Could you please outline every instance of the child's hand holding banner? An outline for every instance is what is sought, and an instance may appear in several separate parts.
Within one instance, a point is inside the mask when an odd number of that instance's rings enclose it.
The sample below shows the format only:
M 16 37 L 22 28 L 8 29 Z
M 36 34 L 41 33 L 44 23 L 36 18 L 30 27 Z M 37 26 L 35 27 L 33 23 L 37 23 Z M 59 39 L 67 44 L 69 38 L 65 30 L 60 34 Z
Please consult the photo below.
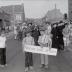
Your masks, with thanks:
M 24 45 L 24 47 L 23 51 L 28 52 L 36 53 L 41 54 L 51 55 L 56 56 L 57 54 L 57 49 L 53 48 L 49 49 L 48 47 L 44 47 L 42 48 L 39 46 L 28 45 Z

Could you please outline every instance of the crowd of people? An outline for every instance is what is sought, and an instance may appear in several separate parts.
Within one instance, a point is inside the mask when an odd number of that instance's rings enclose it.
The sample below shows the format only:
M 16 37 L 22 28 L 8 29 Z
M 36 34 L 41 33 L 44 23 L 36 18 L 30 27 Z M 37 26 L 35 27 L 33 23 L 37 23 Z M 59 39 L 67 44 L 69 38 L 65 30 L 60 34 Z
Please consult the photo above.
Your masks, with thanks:
M 57 52 L 64 51 L 64 48 L 68 46 L 70 42 L 71 44 L 72 42 L 69 40 L 72 40 L 72 28 L 71 30 L 72 25 L 70 23 L 61 21 L 60 22 L 52 23 L 54 24 L 48 23 L 47 23 L 43 26 L 38 26 L 37 24 L 33 25 L 32 23 L 29 23 L 28 26 L 23 27 L 17 26 L 19 27 L 14 27 L 14 34 L 15 38 L 13 39 L 17 39 L 22 41 L 22 46 L 24 49 L 25 44 L 31 45 L 40 46 L 43 48 L 44 47 L 48 47 L 49 49 L 54 48 L 55 48 L 59 51 Z M 3 32 L 0 36 L 0 57 L 1 55 L 0 60 L 0 64 L 1 66 L 5 66 L 6 64 L 6 38 Z M 33 67 L 33 54 L 30 52 L 25 52 L 25 72 L 27 72 L 30 68 L 32 71 Z M 41 54 L 40 56 L 41 62 L 41 66 L 39 67 L 44 68 L 48 68 L 48 63 L 49 65 L 48 60 L 48 55 L 45 55 Z
M 23 47 L 23 49 L 25 44 L 32 45 L 41 46 L 43 48 L 44 47 L 55 48 L 59 51 L 57 52 L 64 51 L 64 48 L 69 45 L 70 41 L 69 37 L 70 39 L 72 37 L 71 34 L 71 29 L 70 28 L 71 26 L 69 25 L 72 25 L 66 22 L 60 21 L 61 22 L 57 22 L 53 24 L 50 24 L 46 23 L 46 28 L 43 27 L 41 28 L 36 25 L 35 26 L 33 29 L 31 29 L 32 27 L 31 28 L 32 24 L 29 25 L 29 29 L 30 28 L 28 32 L 26 33 L 26 37 L 23 38 L 23 44 L 22 42 Z M 29 69 L 33 69 L 33 62 L 32 53 L 28 52 L 25 52 L 25 72 L 29 71 L 27 70 Z M 41 54 L 41 67 L 44 68 L 48 68 L 48 55 L 45 55 Z
M 50 23 L 51 24 L 47 23 L 46 22 L 45 26 L 40 26 L 35 24 L 34 26 L 32 23 L 29 23 L 27 26 L 23 27 L 19 27 L 21 26 L 17 27 L 15 25 L 14 29 L 15 39 L 22 40 L 23 40 L 24 37 L 26 37 L 26 33 L 29 32 L 31 32 L 31 35 L 34 39 L 35 45 L 39 45 L 38 41 L 39 37 L 41 34 L 41 32 L 40 34 L 41 29 L 45 31 L 45 33 L 49 36 L 50 35 L 52 42 L 52 46 L 53 48 L 57 48 L 58 50 L 63 49 L 64 49 L 64 46 L 67 46 L 69 43 L 69 38 L 71 38 L 71 33 L 72 35 L 71 30 L 71 26 L 72 28 L 71 24 L 70 24 L 66 22 L 66 23 L 62 21 L 58 22 L 52 24 Z M 49 33 L 51 34 L 48 34 Z

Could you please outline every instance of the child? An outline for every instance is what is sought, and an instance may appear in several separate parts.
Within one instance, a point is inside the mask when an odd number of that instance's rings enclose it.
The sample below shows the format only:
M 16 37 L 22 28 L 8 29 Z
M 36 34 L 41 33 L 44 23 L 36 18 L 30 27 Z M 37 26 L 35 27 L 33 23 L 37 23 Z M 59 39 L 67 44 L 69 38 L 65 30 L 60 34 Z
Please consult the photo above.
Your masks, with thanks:
M 45 32 L 46 31 L 42 30 L 40 31 L 41 35 L 40 37 L 39 35 L 39 39 L 38 42 L 41 47 L 49 47 L 50 49 L 51 45 L 51 40 Z M 48 67 L 48 55 L 43 55 L 42 53 L 41 58 L 41 67 L 49 68 Z
M 2 67 L 7 66 L 6 61 L 6 38 L 4 32 L 2 32 L 2 34 L 0 36 L 0 66 Z
M 64 45 L 65 46 L 67 47 L 69 44 L 69 31 L 70 33 L 69 26 L 67 24 L 63 30 L 63 33 Z
M 30 67 L 31 71 L 33 68 L 33 64 L 32 53 L 30 52 L 25 52 L 25 72 L 27 72 Z M 31 38 L 31 32 L 29 32 L 25 35 L 27 36 L 23 39 L 23 44 L 22 42 L 23 46 L 23 48 L 25 44 L 30 45 L 34 45 L 34 40 L 32 36 Z
M 14 26 L 14 35 L 15 35 L 14 39 L 17 39 L 17 33 L 18 35 L 17 31 L 17 27 L 15 26 Z

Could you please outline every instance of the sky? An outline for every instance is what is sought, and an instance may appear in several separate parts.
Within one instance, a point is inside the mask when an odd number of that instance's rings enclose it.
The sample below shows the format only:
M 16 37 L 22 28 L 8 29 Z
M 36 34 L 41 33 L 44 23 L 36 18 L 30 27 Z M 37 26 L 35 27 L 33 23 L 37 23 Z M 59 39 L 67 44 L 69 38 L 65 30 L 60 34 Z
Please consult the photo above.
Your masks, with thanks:
M 25 17 L 30 18 L 39 18 L 44 17 L 44 15 L 48 12 L 46 11 L 51 10 L 55 8 L 55 3 L 58 10 L 59 8 L 60 10 L 64 15 L 64 13 L 68 13 L 68 0 L 0 0 L 0 6 L 12 5 L 24 3 L 24 5 Z

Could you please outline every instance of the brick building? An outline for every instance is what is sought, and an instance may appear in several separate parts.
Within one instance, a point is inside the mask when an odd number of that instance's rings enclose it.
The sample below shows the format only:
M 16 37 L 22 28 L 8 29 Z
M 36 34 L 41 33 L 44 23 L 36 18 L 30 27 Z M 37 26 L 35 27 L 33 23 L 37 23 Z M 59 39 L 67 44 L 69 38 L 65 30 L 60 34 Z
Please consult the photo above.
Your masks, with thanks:
M 10 21 L 11 17 L 10 14 L 5 13 L 4 11 L 0 10 L 0 27 L 3 28 L 10 25 L 11 24 Z
M 25 19 L 24 6 L 23 4 L 19 5 L 15 5 L 3 6 L 1 7 L 1 11 L 2 9 L 5 13 L 10 14 L 11 18 L 11 20 L 10 20 L 12 24 L 15 24 L 22 23 L 26 20 Z

